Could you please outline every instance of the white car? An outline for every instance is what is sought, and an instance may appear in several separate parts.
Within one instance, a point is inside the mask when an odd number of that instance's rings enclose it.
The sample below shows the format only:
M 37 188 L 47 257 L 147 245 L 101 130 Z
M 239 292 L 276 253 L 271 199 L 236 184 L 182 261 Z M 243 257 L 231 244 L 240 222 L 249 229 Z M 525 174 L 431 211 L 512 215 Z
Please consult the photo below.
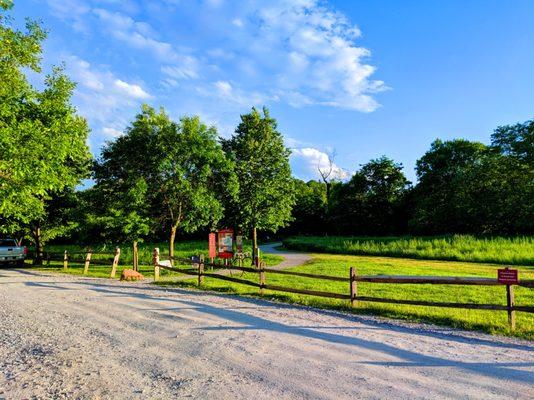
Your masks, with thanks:
M 0 239 L 0 264 L 6 263 L 14 263 L 18 266 L 24 266 L 24 261 L 27 255 L 28 251 L 25 246 L 18 246 L 16 240 L 7 238 L 5 239 Z

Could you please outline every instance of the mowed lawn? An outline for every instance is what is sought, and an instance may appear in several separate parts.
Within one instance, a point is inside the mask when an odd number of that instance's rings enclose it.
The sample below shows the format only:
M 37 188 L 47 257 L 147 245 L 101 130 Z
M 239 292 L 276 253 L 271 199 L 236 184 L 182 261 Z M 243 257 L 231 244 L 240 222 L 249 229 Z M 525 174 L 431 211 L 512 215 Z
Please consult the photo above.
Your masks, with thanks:
M 506 311 L 474 310 L 360 302 L 353 310 L 347 300 L 329 299 L 305 295 L 266 291 L 266 298 L 317 307 L 349 310 L 356 313 L 373 314 L 413 321 L 427 322 L 454 327 L 515 336 L 534 339 L 534 314 L 516 312 L 516 331 L 512 333 L 509 329 Z M 357 273 L 363 275 L 411 275 L 496 277 L 500 265 L 490 264 L 380 257 L 314 254 L 312 260 L 304 265 L 290 269 L 295 271 L 344 277 L 349 277 L 349 269 L 352 265 L 357 268 Z M 385 284 L 358 282 L 358 295 L 386 298 L 434 301 L 499 304 L 506 305 L 506 286 L 433 285 L 425 284 Z M 349 294 L 349 283 L 329 281 L 267 273 L 265 283 L 289 287 Z M 202 288 L 258 297 L 258 288 L 206 277 Z M 517 305 L 534 305 L 534 289 L 515 287 L 515 299 Z M 518 267 L 520 279 L 534 279 L 534 267 Z M 241 278 L 258 283 L 258 273 L 244 273 Z M 196 278 L 174 283 L 183 286 L 197 287 Z

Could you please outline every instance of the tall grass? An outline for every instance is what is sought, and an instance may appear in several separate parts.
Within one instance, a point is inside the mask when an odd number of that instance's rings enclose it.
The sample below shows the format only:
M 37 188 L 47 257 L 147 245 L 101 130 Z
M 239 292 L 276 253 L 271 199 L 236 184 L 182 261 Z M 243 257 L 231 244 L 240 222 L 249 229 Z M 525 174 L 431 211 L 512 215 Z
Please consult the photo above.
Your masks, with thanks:
M 462 261 L 534 266 L 534 236 L 525 236 L 509 238 L 501 237 L 478 238 L 470 235 L 454 235 L 439 237 L 342 237 L 338 236 L 328 237 L 292 237 L 284 240 L 284 246 L 290 249 L 323 253 L 358 255 L 374 255 L 396 257 L 453 261 Z

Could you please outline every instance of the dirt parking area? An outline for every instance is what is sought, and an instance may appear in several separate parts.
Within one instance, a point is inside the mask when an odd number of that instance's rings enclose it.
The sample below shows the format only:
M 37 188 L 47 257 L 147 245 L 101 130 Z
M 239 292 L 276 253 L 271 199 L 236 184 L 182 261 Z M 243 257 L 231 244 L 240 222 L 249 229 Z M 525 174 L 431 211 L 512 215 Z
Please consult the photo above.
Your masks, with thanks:
M 131 283 L 57 275 L 17 269 L 0 269 L 0 399 L 62 398 L 103 399 L 151 399 L 182 398 L 215 399 L 321 399 L 390 398 L 403 399 L 470 398 L 485 399 L 534 398 L 534 344 L 530 342 L 425 325 L 407 324 L 381 319 L 287 305 L 261 300 L 182 289 L 166 289 L 147 283 Z

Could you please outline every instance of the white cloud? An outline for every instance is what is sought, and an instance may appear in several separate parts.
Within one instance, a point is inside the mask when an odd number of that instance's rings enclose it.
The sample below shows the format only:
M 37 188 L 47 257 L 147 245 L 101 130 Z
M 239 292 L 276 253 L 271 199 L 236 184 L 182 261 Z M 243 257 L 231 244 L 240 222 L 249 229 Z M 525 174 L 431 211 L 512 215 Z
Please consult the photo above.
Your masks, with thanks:
M 152 97 L 138 85 L 134 84 L 130 84 L 119 79 L 115 79 L 113 83 L 116 88 L 122 93 L 134 99 L 147 99 Z
M 103 127 L 102 130 L 103 135 L 107 138 L 111 138 L 112 139 L 117 137 L 123 134 L 123 132 L 117 129 L 110 127 Z
M 135 115 L 143 101 L 152 97 L 139 83 L 132 83 L 118 77 L 106 67 L 101 65 L 93 65 L 77 56 L 64 54 L 59 57 L 65 60 L 67 74 L 78 84 L 75 90 L 73 100 L 78 109 L 80 114 L 87 118 L 92 129 L 91 142 L 93 150 L 103 141 L 118 136 Z
M 319 170 L 326 172 L 330 170 L 329 154 L 312 147 L 305 147 L 303 148 L 293 148 L 291 158 L 295 174 L 303 179 L 319 179 L 320 175 Z M 350 172 L 333 163 L 330 176 L 330 179 L 339 180 L 345 180 L 351 176 Z

